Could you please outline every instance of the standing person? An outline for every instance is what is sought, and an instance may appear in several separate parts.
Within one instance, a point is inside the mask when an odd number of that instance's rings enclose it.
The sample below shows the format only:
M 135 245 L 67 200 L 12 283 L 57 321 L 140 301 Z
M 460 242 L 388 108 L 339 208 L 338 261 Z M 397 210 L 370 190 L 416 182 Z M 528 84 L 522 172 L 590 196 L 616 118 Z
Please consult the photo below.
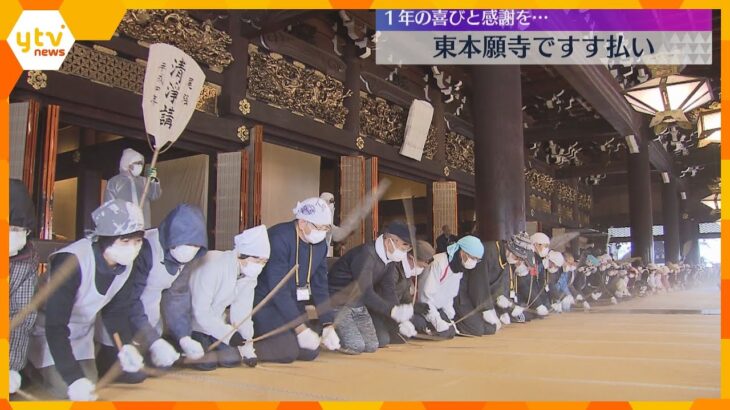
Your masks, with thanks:
M 119 199 L 131 202 L 138 206 L 143 210 L 144 220 L 144 228 L 148 230 L 151 226 L 151 220 L 150 201 L 155 201 L 161 196 L 162 192 L 158 178 L 156 168 L 150 168 L 148 175 L 151 179 L 144 204 L 139 203 L 143 194 L 147 178 L 140 176 L 144 167 L 144 157 L 139 153 L 132 149 L 127 148 L 123 151 L 119 168 L 120 173 L 112 178 L 108 181 L 104 195 L 104 201 Z
M 20 180 L 10 178 L 9 193 L 10 204 L 9 221 L 9 315 L 11 319 L 29 304 L 36 291 L 39 256 L 33 245 L 27 242 L 28 235 L 36 228 L 35 207 L 25 186 Z M 16 393 L 21 385 L 21 377 L 20 372 L 26 365 L 28 348 L 31 333 L 38 313 L 32 312 L 15 328 L 10 331 L 10 357 L 9 390 L 10 394 Z
M 112 316 L 107 316 L 104 308 L 128 280 L 135 259 L 140 251 L 143 241 L 143 218 L 141 209 L 132 203 L 120 200 L 114 200 L 105 203 L 91 214 L 96 228 L 89 238 L 80 239 L 50 256 L 50 279 L 70 269 L 72 274 L 49 298 L 39 314 L 30 344 L 29 359 L 40 375 L 43 385 L 55 396 L 61 398 L 67 397 L 74 401 L 96 401 L 95 383 L 98 377 L 95 363 L 94 340 L 94 328 L 99 312 L 109 332 L 114 333 L 124 328 L 124 324 L 115 323 Z M 130 373 L 138 372 L 143 367 L 143 358 L 132 344 L 125 344 L 119 352 L 118 357 L 123 370 Z
M 295 327 L 260 341 L 254 344 L 260 361 L 288 363 L 298 360 L 313 360 L 318 356 L 320 343 L 330 350 L 339 350 L 340 342 L 333 326 L 334 314 L 330 308 L 329 299 L 326 236 L 332 226 L 332 213 L 327 203 L 319 198 L 309 198 L 297 204 L 293 211 L 296 219 L 273 226 L 268 231 L 271 248 L 271 256 L 258 281 L 255 291 L 254 305 L 260 303 L 297 263 L 298 269 L 295 274 L 271 300 L 268 304 L 261 308 L 254 317 L 255 336 L 260 336 L 274 330 L 294 323 Z M 317 320 L 306 320 L 306 308 L 309 304 L 315 306 L 318 316 Z M 322 326 L 322 338 L 318 333 Z
M 484 255 L 484 247 L 480 240 L 473 236 L 465 236 L 447 248 L 446 253 L 437 253 L 423 280 L 419 282 L 419 290 L 418 297 L 419 301 L 428 304 L 429 308 L 428 313 L 415 315 L 412 320 L 416 330 L 422 333 L 431 334 L 445 338 L 453 338 L 457 332 L 453 323 L 456 312 L 454 306 L 454 299 L 458 294 L 461 281 L 465 271 L 473 270 Z
M 442 233 L 436 240 L 436 253 L 443 253 L 447 251 L 448 246 L 454 243 L 458 240 L 457 236 L 453 235 L 451 229 L 449 225 L 443 225 L 442 229 Z
M 254 293 L 259 275 L 270 258 L 270 245 L 266 228 L 263 224 L 244 231 L 234 238 L 235 246 L 232 251 L 210 251 L 196 264 L 192 266 L 190 285 L 192 295 L 193 329 L 192 338 L 201 344 L 206 351 L 217 341 L 221 341 L 215 352 L 215 360 L 211 359 L 193 365 L 200 370 L 213 370 L 217 367 L 236 367 L 243 361 L 248 367 L 256 367 L 257 358 L 252 340 L 254 335 L 254 325 L 251 318 L 242 321 L 250 315 L 253 305 Z M 229 314 L 225 312 L 229 306 Z
M 191 338 L 192 330 L 192 312 L 190 286 L 190 270 L 184 268 L 207 253 L 208 244 L 205 218 L 199 207 L 181 203 L 168 214 L 157 229 L 147 230 L 141 251 L 135 261 L 129 281 L 106 307 L 109 315 L 117 315 L 121 321 L 128 320 L 132 335 L 144 351 L 149 351 L 152 362 L 156 367 L 169 368 L 180 356 L 176 349 L 162 337 L 164 324 L 175 345 L 179 345 L 190 360 L 200 359 L 204 354 L 202 346 Z M 103 326 L 97 326 L 97 334 L 101 347 L 97 355 L 97 369 L 102 376 L 114 364 L 118 352 L 110 335 Z M 122 374 L 116 381 L 134 383 L 144 380 L 145 375 L 140 372 L 136 374 Z
M 415 247 L 401 263 L 388 263 L 388 275 L 392 276 L 395 283 L 395 304 L 409 304 L 413 303 L 416 291 L 415 284 L 415 279 L 425 271 L 433 260 L 434 248 L 426 241 L 418 240 Z M 398 344 L 405 343 L 405 339 L 414 336 L 415 328 L 410 320 L 406 322 L 399 323 L 390 316 L 373 313 L 372 318 L 380 347 L 384 347 L 389 344 Z M 414 305 L 414 313 L 424 314 L 428 313 L 428 305 L 417 301 Z M 376 292 L 381 295 L 387 294 L 383 286 L 376 286 Z
M 407 254 L 411 249 L 411 230 L 404 222 L 391 222 L 382 234 L 374 241 L 357 246 L 349 251 L 335 263 L 329 273 L 329 285 L 330 297 L 345 292 L 348 287 L 355 285 L 357 294 L 336 306 L 335 328 L 341 344 L 340 352 L 355 355 L 365 352 L 371 353 L 377 350 L 379 343 L 372 317 L 373 313 L 391 318 L 400 324 L 409 322 L 414 313 L 411 303 L 398 304 L 395 292 L 395 281 L 392 275 L 388 275 L 388 266 L 391 262 L 400 263 L 407 258 Z M 411 331 L 407 336 L 416 335 L 411 325 Z M 376 287 L 380 288 L 381 294 L 375 291 Z

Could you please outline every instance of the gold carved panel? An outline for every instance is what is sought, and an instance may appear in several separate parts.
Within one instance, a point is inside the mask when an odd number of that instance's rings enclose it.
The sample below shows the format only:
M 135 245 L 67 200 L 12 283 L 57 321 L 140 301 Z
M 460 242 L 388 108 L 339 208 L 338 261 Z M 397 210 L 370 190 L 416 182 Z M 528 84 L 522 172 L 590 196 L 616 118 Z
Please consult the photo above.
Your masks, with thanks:
M 103 85 L 128 91 L 141 95 L 143 88 L 145 69 L 144 65 L 118 56 L 102 52 L 76 42 L 59 70 L 63 73 L 84 78 Z M 221 87 L 212 83 L 205 83 L 202 90 L 196 109 L 203 112 L 217 114 L 217 100 L 221 92 Z
M 343 128 L 348 110 L 344 106 L 344 99 L 350 94 L 345 89 L 343 83 L 314 69 L 308 67 L 298 62 L 289 62 L 280 55 L 273 53 L 264 53 L 254 46 L 249 46 L 248 97 L 267 103 L 272 106 L 288 110 L 295 114 L 306 116 L 315 120 L 329 124 L 339 128 Z

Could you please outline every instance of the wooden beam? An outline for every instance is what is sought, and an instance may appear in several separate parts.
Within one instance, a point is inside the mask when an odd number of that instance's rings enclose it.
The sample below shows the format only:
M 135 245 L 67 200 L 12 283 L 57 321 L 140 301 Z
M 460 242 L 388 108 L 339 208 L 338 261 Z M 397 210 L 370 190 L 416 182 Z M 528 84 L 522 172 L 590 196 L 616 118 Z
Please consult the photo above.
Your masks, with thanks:
M 44 101 L 63 105 L 64 118 L 67 113 L 95 122 L 106 122 L 123 127 L 139 138 L 145 138 L 141 104 L 141 96 L 124 90 L 102 86 L 85 79 L 48 70 L 48 87 L 36 92 L 26 81 L 19 81 L 13 92 L 14 97 L 38 98 Z M 241 123 L 241 119 L 226 117 L 218 117 L 207 113 L 195 112 L 188 126 L 177 144 L 185 141 L 192 146 L 209 146 L 224 152 L 234 151 L 240 149 L 241 143 L 237 136 L 237 130 Z
M 649 143 L 649 161 L 654 168 L 675 175 L 670 156 L 661 146 L 657 147 L 649 129 L 647 117 L 633 110 L 624 98 L 620 86 L 605 66 L 597 65 L 559 65 L 554 67 L 598 112 L 604 118 L 611 124 L 621 136 L 633 135 Z
M 618 162 L 614 162 L 584 165 L 576 167 L 564 167 L 566 168 L 556 170 L 555 175 L 556 179 L 564 179 L 582 177 L 599 174 L 625 174 L 627 171 L 627 165 L 625 161 Z
M 613 137 L 621 137 L 614 129 L 600 124 L 589 124 L 556 129 L 550 128 L 528 128 L 524 129 L 525 144 L 531 144 L 537 142 L 545 142 L 551 140 L 555 141 L 586 142 L 590 141 L 603 142 Z
M 99 173 L 102 179 L 108 179 L 119 173 L 119 160 L 124 149 L 131 148 L 145 156 L 146 162 L 151 162 L 152 153 L 147 143 L 143 141 L 127 138 L 123 138 L 108 142 L 82 147 L 77 150 L 65 152 L 57 155 L 56 171 L 55 180 L 59 181 L 79 176 L 78 172 L 80 168 L 92 170 Z M 192 153 L 180 149 L 176 146 L 159 155 L 159 161 L 164 161 L 188 156 Z
M 319 10 L 312 10 L 298 9 L 296 10 L 250 10 L 241 12 L 239 17 L 243 23 L 240 29 L 240 35 L 244 37 L 251 38 L 280 30 L 291 24 L 305 20 L 323 11 Z M 235 18 L 232 14 L 230 18 Z

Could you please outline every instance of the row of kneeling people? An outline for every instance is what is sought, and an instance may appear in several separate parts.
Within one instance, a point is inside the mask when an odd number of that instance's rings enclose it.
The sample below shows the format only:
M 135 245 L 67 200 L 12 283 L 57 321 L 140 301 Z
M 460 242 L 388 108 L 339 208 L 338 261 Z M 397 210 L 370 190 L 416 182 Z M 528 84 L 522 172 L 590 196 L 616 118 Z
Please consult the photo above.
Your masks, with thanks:
M 141 208 L 120 199 L 107 202 L 92 213 L 95 231 L 51 255 L 48 279 L 64 278 L 40 310 L 24 317 L 11 334 L 10 393 L 20 389 L 23 374 L 55 396 L 77 401 L 97 399 L 96 382 L 118 362 L 122 370 L 113 376 L 116 382 L 139 383 L 147 377 L 144 365 L 164 369 L 180 364 L 201 370 L 244 365 L 254 368 L 259 360 L 282 363 L 316 359 L 321 348 L 348 354 L 360 354 L 415 337 L 446 339 L 462 334 L 477 336 L 493 334 L 511 322 L 525 322 L 579 305 L 587 309 L 591 300 L 624 298 L 637 294 L 680 286 L 688 282 L 687 266 L 670 267 L 674 280 L 655 279 L 666 268 L 650 266 L 646 270 L 620 265 L 607 257 L 584 257 L 580 264 L 571 256 L 550 249 L 547 235 L 518 233 L 506 241 L 482 241 L 474 236 L 463 236 L 438 254 L 428 242 L 414 240 L 415 231 L 403 222 L 391 222 L 377 239 L 349 250 L 328 269 L 326 237 L 332 226 L 332 208 L 321 198 L 310 198 L 296 204 L 293 220 L 270 227 L 256 226 L 236 235 L 232 251 L 208 250 L 206 224 L 201 209 L 182 203 L 168 214 L 158 228 L 145 230 Z M 33 206 L 23 186 L 11 182 L 11 312 L 13 318 L 34 294 L 38 255 L 24 239 L 33 226 Z

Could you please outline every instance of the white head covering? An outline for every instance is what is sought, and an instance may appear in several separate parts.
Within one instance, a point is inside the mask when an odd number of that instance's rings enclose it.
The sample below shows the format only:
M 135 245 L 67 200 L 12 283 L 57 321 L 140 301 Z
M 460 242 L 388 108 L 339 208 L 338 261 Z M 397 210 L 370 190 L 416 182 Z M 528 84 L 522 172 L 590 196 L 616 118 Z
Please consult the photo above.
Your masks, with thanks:
M 136 162 L 140 162 L 144 163 L 144 157 L 140 153 L 130 148 L 128 148 L 123 150 L 122 156 L 120 161 L 120 165 L 119 167 L 120 171 L 129 171 L 131 164 Z
M 238 255 L 246 255 L 259 258 L 269 259 L 270 255 L 270 245 L 266 225 L 260 225 L 246 230 L 234 237 L 235 248 L 234 249 Z
M 297 203 L 296 207 L 292 210 L 296 218 L 310 222 L 316 225 L 331 225 L 333 220 L 332 213 L 327 203 L 322 199 L 313 197 Z
M 331 193 L 327 192 L 323 192 L 320 194 L 320 198 L 325 201 L 328 205 L 333 215 L 334 215 L 335 204 L 334 203 L 334 195 Z
M 545 234 L 541 232 L 536 232 L 535 234 L 531 235 L 530 239 L 533 244 L 537 244 L 548 245 L 550 244 L 550 240 L 548 236 Z
M 558 267 L 562 267 L 564 263 L 565 262 L 564 257 L 561 252 L 554 251 L 550 251 L 547 257 L 548 260 Z

